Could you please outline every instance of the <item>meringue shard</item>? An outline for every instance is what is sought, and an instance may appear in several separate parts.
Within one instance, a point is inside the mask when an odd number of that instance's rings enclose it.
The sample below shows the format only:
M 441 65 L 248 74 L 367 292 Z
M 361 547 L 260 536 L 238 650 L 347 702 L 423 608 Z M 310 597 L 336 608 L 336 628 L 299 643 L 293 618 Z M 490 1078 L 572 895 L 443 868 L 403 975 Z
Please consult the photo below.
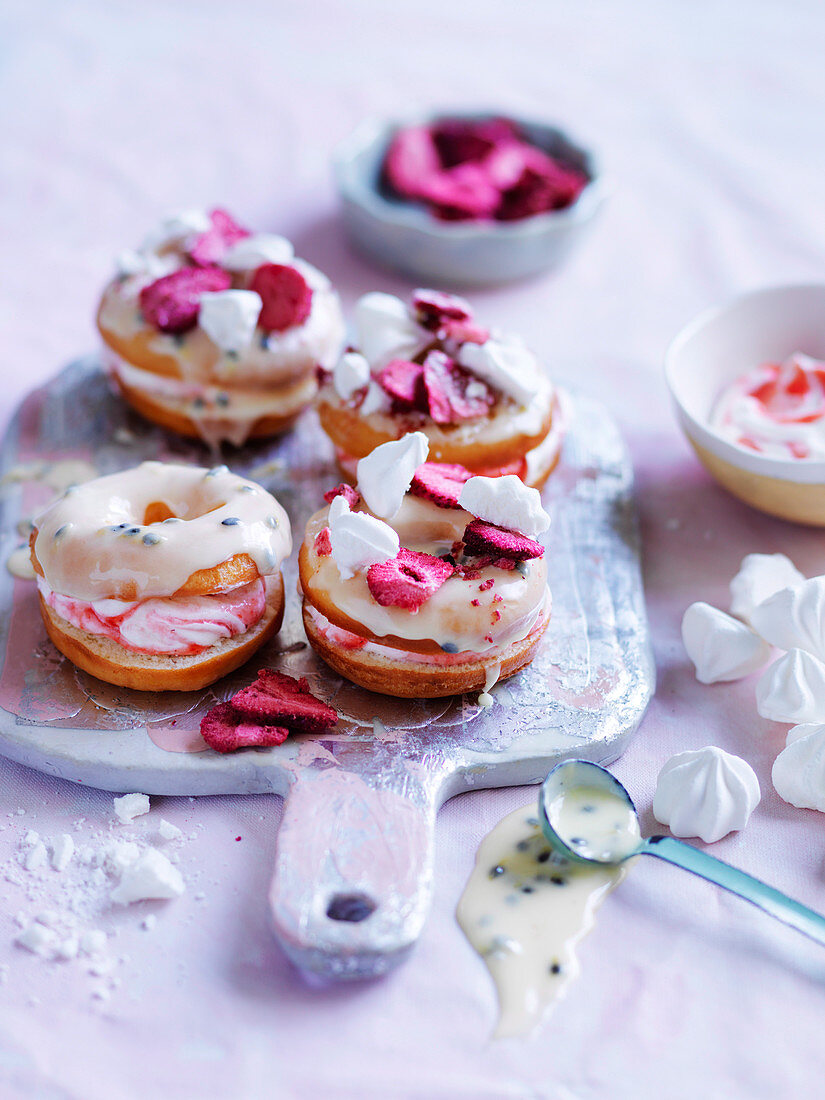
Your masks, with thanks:
M 800 724 L 789 731 L 787 745 L 775 760 L 772 771 L 772 781 L 777 792 L 783 800 L 796 807 L 813 809 L 825 812 L 825 724 Z
M 825 664 L 816 657 L 801 649 L 792 649 L 765 671 L 756 686 L 757 708 L 759 715 L 772 721 L 794 724 L 825 721 Z
M 660 771 L 653 802 L 653 814 L 659 822 L 669 827 L 675 837 L 698 837 L 706 843 L 712 843 L 735 831 L 743 829 L 761 797 L 758 780 L 753 770 L 747 762 L 713 745 L 699 750 L 682 752 L 669 759 Z
M 697 679 L 706 684 L 740 679 L 762 668 L 770 657 L 770 647 L 752 630 L 739 620 L 704 602 L 697 602 L 688 607 L 682 620 L 682 639 L 688 655 L 695 666 Z

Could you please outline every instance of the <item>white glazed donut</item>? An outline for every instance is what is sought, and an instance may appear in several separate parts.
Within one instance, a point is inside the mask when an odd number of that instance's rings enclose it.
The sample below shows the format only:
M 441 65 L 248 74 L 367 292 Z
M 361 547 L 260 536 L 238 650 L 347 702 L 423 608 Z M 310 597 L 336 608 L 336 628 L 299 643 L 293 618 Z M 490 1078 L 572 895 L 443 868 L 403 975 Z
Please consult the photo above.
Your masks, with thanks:
M 133 469 L 102 477 L 70 489 L 35 519 L 31 539 L 32 561 L 38 577 L 41 610 L 48 633 L 59 649 L 80 667 L 107 681 L 148 690 L 191 690 L 211 682 L 240 664 L 279 628 L 283 613 L 283 585 L 278 570 L 291 549 L 290 521 L 280 504 L 259 486 L 220 467 L 211 469 L 147 462 Z

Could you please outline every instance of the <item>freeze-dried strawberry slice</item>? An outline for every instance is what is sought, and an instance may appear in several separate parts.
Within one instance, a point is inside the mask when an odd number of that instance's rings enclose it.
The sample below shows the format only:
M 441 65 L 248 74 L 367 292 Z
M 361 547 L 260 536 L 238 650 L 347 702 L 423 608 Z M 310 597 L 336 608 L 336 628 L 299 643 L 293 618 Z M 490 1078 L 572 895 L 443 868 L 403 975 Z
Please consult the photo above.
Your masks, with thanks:
M 501 202 L 500 189 L 491 181 L 483 165 L 469 162 L 439 173 L 428 182 L 423 196 L 437 207 L 440 215 L 456 220 L 464 218 L 491 218 Z
M 427 356 L 423 365 L 423 380 L 430 415 L 437 424 L 452 424 L 486 415 L 494 401 L 494 394 L 486 384 L 460 366 L 443 352 L 432 351 Z
M 464 321 L 469 321 L 472 317 L 472 308 L 466 300 L 458 296 L 430 289 L 417 289 L 412 296 L 412 305 L 418 321 L 423 327 L 433 330 L 438 329 L 445 320 Z
M 587 182 L 587 178 L 582 172 L 546 158 L 548 163 L 541 172 L 534 167 L 526 167 L 517 183 L 511 188 L 503 192 L 500 205 L 494 216 L 499 220 L 516 220 L 536 214 L 569 206 L 576 200 Z
M 441 586 L 456 571 L 452 564 L 434 556 L 401 548 L 396 558 L 383 563 L 370 566 L 367 573 L 367 581 L 370 592 L 381 606 L 395 606 L 416 612 Z
M 427 405 L 426 394 L 423 384 L 423 368 L 421 364 L 402 359 L 392 359 L 381 371 L 377 377 L 379 383 L 385 391 L 400 408 L 405 409 L 417 408 L 426 412 Z
M 288 738 L 289 730 L 281 726 L 252 724 L 245 721 L 228 701 L 212 707 L 202 719 L 200 729 L 202 737 L 210 747 L 219 752 L 226 753 L 245 747 L 269 747 L 282 744 Z
M 317 556 L 328 556 L 332 553 L 330 530 L 328 526 L 324 526 L 317 535 L 314 542 L 314 549 Z
M 481 121 L 446 120 L 433 126 L 431 130 L 432 139 L 437 149 L 441 163 L 446 168 L 470 161 L 484 161 L 498 145 L 514 141 L 516 134 L 514 125 L 505 119 L 490 119 Z
M 457 344 L 468 343 L 483 344 L 489 339 L 490 333 L 488 329 L 472 321 L 447 320 L 437 332 L 441 340 L 454 340 Z
M 466 552 L 472 555 L 483 555 L 520 561 L 543 557 L 545 548 L 539 543 L 524 535 L 475 519 L 465 529 L 463 536 Z
M 427 126 L 402 128 L 393 139 L 385 160 L 384 171 L 387 183 L 399 194 L 407 198 L 426 197 L 428 184 L 442 170 L 436 148 Z
M 353 509 L 359 504 L 361 498 L 359 492 L 353 487 L 346 483 L 340 483 L 338 486 L 324 493 L 324 499 L 329 505 L 336 497 L 341 496 L 345 498 L 350 508 Z
M 175 334 L 182 333 L 194 327 L 198 318 L 201 295 L 206 292 L 224 291 L 230 287 L 231 279 L 228 273 L 217 267 L 185 267 L 160 278 L 142 289 L 139 296 L 140 308 L 146 320 L 161 331 Z
M 458 500 L 462 487 L 473 475 L 471 471 L 459 464 L 451 464 L 428 462 L 418 467 L 413 477 L 410 488 L 412 494 L 428 500 L 441 508 L 460 508 Z
M 240 240 L 250 236 L 250 232 L 238 224 L 229 213 L 221 209 L 217 208 L 210 212 L 211 228 L 197 238 L 189 251 L 190 256 L 196 265 L 203 266 L 218 263 L 231 246 Z
M 292 732 L 320 734 L 336 724 L 338 716 L 335 710 L 313 696 L 310 692 L 305 677 L 297 680 L 282 673 L 263 668 L 258 674 L 258 680 L 235 694 L 231 700 L 232 706 L 245 720 L 285 726 Z
M 258 323 L 262 329 L 269 331 L 282 331 L 305 322 L 311 310 L 313 292 L 299 271 L 292 266 L 267 263 L 257 268 L 250 283 L 250 289 L 260 295 L 263 304 Z

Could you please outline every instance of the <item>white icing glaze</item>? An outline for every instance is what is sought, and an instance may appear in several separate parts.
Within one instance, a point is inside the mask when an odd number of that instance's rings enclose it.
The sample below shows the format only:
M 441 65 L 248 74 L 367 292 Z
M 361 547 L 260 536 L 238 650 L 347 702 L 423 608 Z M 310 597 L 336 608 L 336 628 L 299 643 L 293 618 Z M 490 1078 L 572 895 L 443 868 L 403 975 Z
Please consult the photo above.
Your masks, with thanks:
M 802 649 L 792 649 L 766 669 L 756 686 L 757 713 L 769 720 L 791 724 L 825 721 L 825 663 Z
M 498 990 L 499 1016 L 496 1037 L 525 1035 L 539 1023 L 548 1006 L 560 998 L 578 974 L 577 945 L 594 924 L 596 910 L 610 891 L 626 876 L 628 863 L 615 866 L 572 864 L 552 852 L 540 829 L 534 804 L 507 815 L 482 841 L 476 857 L 476 864 L 455 913 L 465 935 L 486 964 Z
M 687 653 L 695 667 L 697 680 L 706 684 L 740 679 L 758 670 L 769 660 L 771 651 L 769 646 L 743 622 L 703 602 L 697 602 L 688 607 L 682 619 L 682 638 Z
M 653 815 L 677 837 L 699 837 L 706 843 L 715 842 L 732 832 L 743 829 L 761 797 L 758 780 L 753 770 L 747 762 L 713 745 L 699 750 L 682 752 L 670 758 L 660 771 L 653 802 Z
M 795 586 L 803 582 L 805 578 L 785 554 L 766 554 L 752 553 L 743 558 L 739 571 L 730 583 L 731 600 L 730 613 L 749 623 L 753 612 L 757 606 L 782 589 Z
M 477 476 L 471 478 L 463 485 L 459 497 L 459 504 L 467 511 L 483 521 L 533 537 L 546 532 L 550 526 L 550 518 L 542 506 L 540 494 L 537 489 L 526 486 L 516 474 L 493 478 Z
M 115 596 L 125 585 L 134 584 L 137 598 L 173 595 L 195 571 L 210 569 L 244 552 L 252 558 L 261 576 L 274 574 L 291 548 L 289 519 L 277 500 L 259 486 L 218 466 L 214 470 L 148 461 L 135 468 L 90 481 L 67 492 L 36 518 L 37 535 L 34 548 L 48 585 L 59 594 L 89 601 Z M 163 502 L 177 519 L 143 525 L 143 518 L 149 504 Z

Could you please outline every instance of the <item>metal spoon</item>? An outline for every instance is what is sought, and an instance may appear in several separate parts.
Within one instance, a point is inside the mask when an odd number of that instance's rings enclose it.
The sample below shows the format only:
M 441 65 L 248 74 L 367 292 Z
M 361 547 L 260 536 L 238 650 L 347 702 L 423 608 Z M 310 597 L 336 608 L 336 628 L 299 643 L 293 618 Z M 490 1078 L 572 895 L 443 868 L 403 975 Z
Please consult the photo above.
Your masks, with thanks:
M 555 851 L 571 861 L 594 864 L 615 864 L 638 855 L 652 855 L 682 868 L 724 888 L 750 902 L 765 912 L 825 946 L 825 918 L 763 882 L 679 840 L 664 835 L 642 839 L 634 803 L 621 783 L 602 767 L 584 760 L 568 760 L 553 768 L 542 785 L 538 801 L 539 817 L 543 833 Z M 589 820 L 607 815 L 607 829 L 588 830 Z

